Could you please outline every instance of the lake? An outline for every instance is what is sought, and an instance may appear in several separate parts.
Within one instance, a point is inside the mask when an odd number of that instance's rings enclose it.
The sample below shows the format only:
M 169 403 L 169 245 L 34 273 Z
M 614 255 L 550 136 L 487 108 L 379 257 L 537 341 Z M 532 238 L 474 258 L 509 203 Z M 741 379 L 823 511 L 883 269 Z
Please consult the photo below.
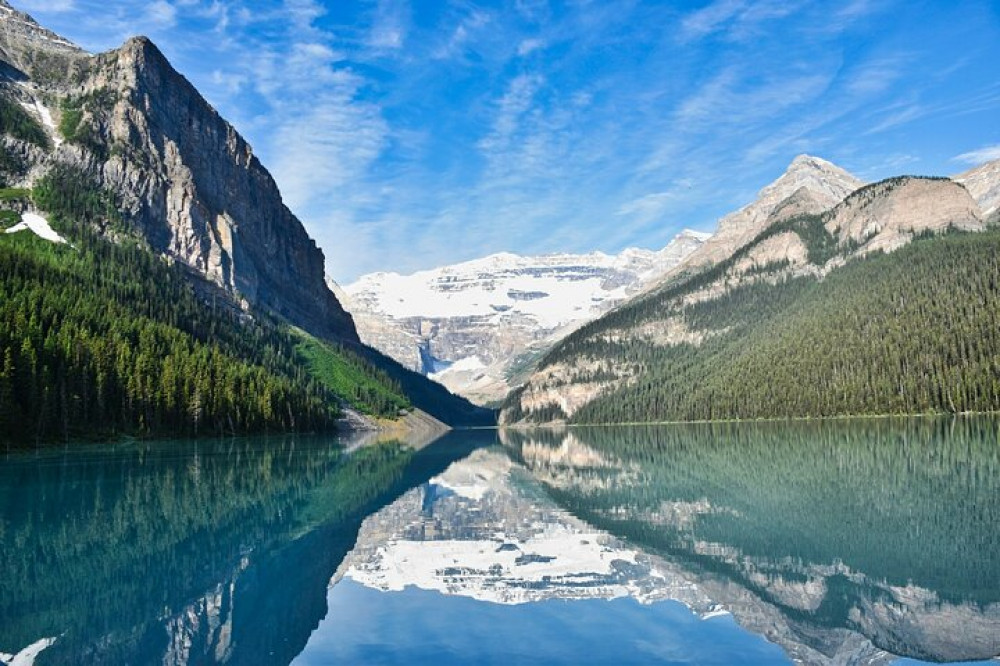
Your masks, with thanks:
M 544 664 L 905 664 L 986 660 L 1000 654 L 1000 420 L 982 417 L 662 426 L 523 431 L 455 431 L 433 442 L 399 443 L 313 437 L 93 444 L 4 455 L 0 463 L 0 662 L 20 664 L 407 664 L 531 663 Z

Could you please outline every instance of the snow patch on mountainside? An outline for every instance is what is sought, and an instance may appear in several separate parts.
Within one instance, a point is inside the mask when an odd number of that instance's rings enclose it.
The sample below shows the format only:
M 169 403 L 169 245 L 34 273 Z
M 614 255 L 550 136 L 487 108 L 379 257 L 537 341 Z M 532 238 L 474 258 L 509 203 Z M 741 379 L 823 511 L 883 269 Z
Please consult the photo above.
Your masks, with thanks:
M 16 654 L 0 653 L 0 664 L 4 664 L 4 666 L 32 666 L 39 655 L 42 652 L 56 642 L 56 637 L 41 639 L 24 648 Z
M 27 111 L 37 117 L 45 128 L 52 139 L 55 147 L 58 148 L 63 144 L 63 138 L 57 128 L 50 109 L 37 99 L 30 104 L 22 101 L 21 104 Z
M 395 319 L 418 317 L 445 318 L 495 316 L 514 311 L 533 318 L 541 328 L 555 328 L 586 317 L 604 302 L 624 298 L 637 282 L 643 282 L 666 268 L 660 260 L 665 253 L 631 248 L 617 255 L 595 252 L 583 255 L 555 254 L 534 257 L 500 253 L 475 260 L 407 275 L 392 273 L 377 273 L 364 276 L 344 289 L 354 303 L 364 303 L 367 309 Z M 710 235 L 686 230 L 684 236 L 702 242 Z
M 26 230 L 30 230 L 38 236 L 43 239 L 54 243 L 63 244 L 67 243 L 66 239 L 56 232 L 45 218 L 35 213 L 27 212 L 22 215 L 21 222 L 5 230 L 6 235 Z
M 711 235 L 686 229 L 661 251 L 629 248 L 616 255 L 601 253 L 527 256 L 505 253 L 407 275 L 380 273 L 367 275 L 342 289 L 330 280 L 331 287 L 354 317 L 361 339 L 414 370 L 422 372 L 456 392 L 478 402 L 500 401 L 510 388 L 511 373 L 583 323 L 596 318 L 658 280 L 708 239 Z

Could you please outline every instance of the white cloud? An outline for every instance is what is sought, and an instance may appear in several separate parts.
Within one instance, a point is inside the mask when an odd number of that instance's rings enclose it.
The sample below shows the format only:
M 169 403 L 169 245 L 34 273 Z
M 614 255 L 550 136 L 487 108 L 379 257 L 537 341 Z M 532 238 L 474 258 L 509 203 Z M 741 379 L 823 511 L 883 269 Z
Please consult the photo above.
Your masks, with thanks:
M 59 12 L 64 12 L 72 10 L 76 8 L 75 0 L 22 0 L 16 3 L 21 10 L 28 12 L 38 11 Z
M 540 75 L 530 74 L 521 74 L 511 80 L 503 96 L 496 104 L 497 112 L 494 119 L 491 133 L 479 142 L 479 148 L 488 154 L 495 154 L 508 147 L 510 141 L 517 132 L 523 115 L 530 110 L 536 94 L 544 83 L 544 79 Z
M 475 10 L 462 18 L 443 45 L 435 51 L 434 56 L 438 59 L 450 59 L 462 56 L 467 46 L 479 33 L 485 27 L 491 22 L 491 16 L 483 11 Z
M 1000 160 L 1000 144 L 985 146 L 978 149 L 955 156 L 952 160 L 975 166 L 989 161 Z
M 376 9 L 370 32 L 367 39 L 368 46 L 378 50 L 397 50 L 403 48 L 406 36 L 409 10 L 405 3 L 400 0 L 379 0 Z
M 875 134 L 901 126 L 918 119 L 926 114 L 925 108 L 918 104 L 912 104 L 899 109 L 887 115 L 880 121 L 865 131 L 865 135 Z
M 716 0 L 708 5 L 685 16 L 681 22 L 681 41 L 696 40 L 715 33 L 722 33 L 727 40 L 742 41 L 755 37 L 763 28 L 762 23 L 784 18 L 796 13 L 806 4 L 801 0 L 755 0 L 751 3 L 747 0 Z
M 689 14 L 682 20 L 681 25 L 684 37 L 691 39 L 697 39 L 716 31 L 739 15 L 747 6 L 746 0 L 716 0 L 705 7 Z
M 662 213 L 669 204 L 670 200 L 674 198 L 675 194 L 670 191 L 664 191 L 645 195 L 622 204 L 617 211 L 615 215 L 622 216 L 629 216 L 634 215 L 646 219 L 652 218 Z
M 159 28 L 165 28 L 174 26 L 177 18 L 177 10 L 171 3 L 166 0 L 157 0 L 149 4 L 146 11 L 148 19 L 153 25 Z
M 523 57 L 531 53 L 544 47 L 544 43 L 543 40 L 535 38 L 529 38 L 521 41 L 518 46 L 517 52 L 519 56 Z

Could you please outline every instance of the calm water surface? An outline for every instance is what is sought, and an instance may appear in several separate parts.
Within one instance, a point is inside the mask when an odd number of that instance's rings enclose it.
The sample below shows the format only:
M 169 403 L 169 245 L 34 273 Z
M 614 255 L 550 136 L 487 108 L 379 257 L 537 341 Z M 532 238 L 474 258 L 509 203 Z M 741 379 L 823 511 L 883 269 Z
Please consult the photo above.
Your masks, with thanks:
M 365 445 L 318 437 L 143 443 L 5 455 L 0 460 L 0 662 L 24 664 L 383 664 L 553 663 L 868 664 L 987 660 L 1000 653 L 1000 421 L 985 418 L 576 429 L 565 432 L 457 432 L 426 445 Z

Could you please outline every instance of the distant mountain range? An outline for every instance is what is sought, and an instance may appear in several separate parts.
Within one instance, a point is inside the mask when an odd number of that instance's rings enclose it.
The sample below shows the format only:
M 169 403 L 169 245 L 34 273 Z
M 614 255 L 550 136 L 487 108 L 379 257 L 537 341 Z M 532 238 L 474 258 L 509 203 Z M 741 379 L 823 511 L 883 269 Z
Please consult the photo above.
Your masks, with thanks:
M 1000 274 L 995 258 L 1000 250 L 1000 231 L 996 230 L 1000 162 L 989 163 L 950 179 L 903 176 L 868 185 L 819 157 L 801 156 L 751 204 L 721 219 L 716 234 L 664 276 L 658 286 L 572 333 L 540 359 L 532 376 L 507 399 L 501 419 L 508 424 L 527 421 L 620 422 L 990 410 L 1000 408 L 995 359 L 1000 350 L 995 317 L 1000 307 Z
M 994 409 L 1000 407 L 996 384 L 996 232 L 990 231 L 1000 216 L 1000 162 L 987 163 L 951 179 L 902 177 L 867 185 L 827 160 L 801 155 L 749 205 L 721 219 L 713 236 L 686 230 L 660 251 L 630 249 L 618 254 L 523 256 L 502 254 L 407 276 L 377 272 L 341 289 L 325 280 L 323 256 L 247 143 L 169 63 L 150 40 L 139 37 L 106 54 L 87 53 L 0 0 L 0 251 L 4 256 L 0 373 L 0 422 L 16 424 L 16 439 L 68 438 L 73 424 L 134 433 L 247 432 L 323 427 L 343 407 L 390 419 L 416 407 L 451 425 L 490 424 L 492 415 L 444 389 L 449 388 L 485 406 L 505 402 L 504 421 L 616 421 Z
M 614 256 L 601 253 L 527 256 L 505 253 L 408 275 L 377 273 L 367 275 L 340 290 L 331 280 L 331 286 L 354 317 L 361 339 L 414 370 L 430 376 L 453 391 L 482 404 L 500 402 L 537 357 L 578 326 L 601 315 L 661 279 L 664 274 L 699 248 L 709 235 L 685 229 L 660 251 L 629 248 Z

